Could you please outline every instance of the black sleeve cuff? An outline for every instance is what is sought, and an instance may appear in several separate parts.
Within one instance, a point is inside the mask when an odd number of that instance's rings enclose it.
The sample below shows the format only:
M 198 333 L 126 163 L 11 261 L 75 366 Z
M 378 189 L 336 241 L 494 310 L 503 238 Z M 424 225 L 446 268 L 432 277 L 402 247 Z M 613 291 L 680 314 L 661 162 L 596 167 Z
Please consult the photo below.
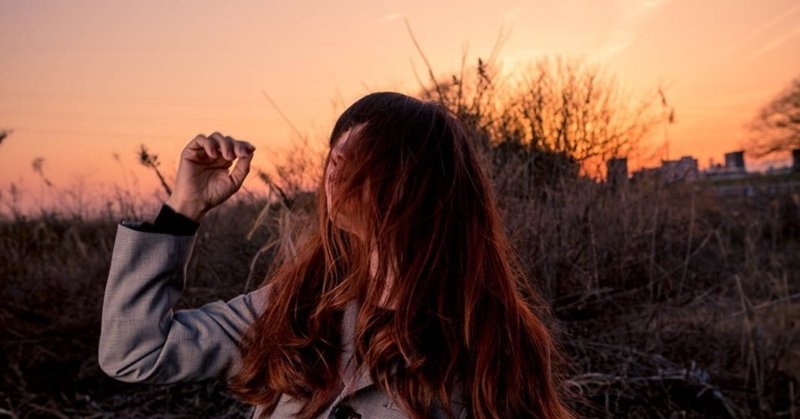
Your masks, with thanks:
M 173 208 L 166 204 L 164 204 L 154 222 L 154 228 L 160 232 L 179 235 L 191 235 L 195 234 L 199 226 L 199 223 L 179 213 L 175 212 Z
M 153 223 L 148 222 L 138 223 L 131 223 L 123 222 L 123 225 L 140 231 L 147 232 L 177 235 L 194 235 L 199 227 L 199 223 L 183 215 L 176 212 L 167 204 L 163 204 L 158 214 Z

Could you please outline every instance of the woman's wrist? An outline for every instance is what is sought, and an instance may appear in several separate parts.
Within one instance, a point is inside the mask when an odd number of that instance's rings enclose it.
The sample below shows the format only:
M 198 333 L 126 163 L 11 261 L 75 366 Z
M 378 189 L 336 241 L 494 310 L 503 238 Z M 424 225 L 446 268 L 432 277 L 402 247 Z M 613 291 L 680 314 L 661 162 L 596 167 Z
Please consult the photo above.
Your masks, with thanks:
M 176 235 L 192 235 L 196 233 L 200 225 L 198 222 L 176 212 L 169 205 L 164 204 L 152 224 L 152 232 Z
M 174 210 L 173 211 L 186 217 L 198 223 L 207 210 L 204 205 L 186 200 L 182 200 L 172 195 L 164 203 Z

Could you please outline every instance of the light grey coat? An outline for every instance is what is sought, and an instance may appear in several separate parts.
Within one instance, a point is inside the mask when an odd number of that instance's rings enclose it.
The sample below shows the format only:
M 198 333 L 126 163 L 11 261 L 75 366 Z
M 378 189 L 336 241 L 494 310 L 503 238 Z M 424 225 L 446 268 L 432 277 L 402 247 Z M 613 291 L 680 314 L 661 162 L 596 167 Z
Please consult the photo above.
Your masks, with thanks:
M 100 367 L 107 375 L 126 382 L 167 383 L 198 380 L 223 376 L 228 380 L 241 362 L 237 344 L 248 327 L 263 311 L 269 290 L 268 286 L 234 298 L 226 302 L 221 300 L 209 303 L 195 309 L 172 310 L 186 283 L 186 265 L 191 255 L 196 236 L 181 236 L 140 231 L 124 223 L 118 226 L 109 275 L 104 296 L 101 331 L 98 354 Z M 394 401 L 373 384 L 367 372 L 353 365 L 353 338 L 358 304 L 354 302 L 347 307 L 342 324 L 341 378 L 345 385 L 340 394 L 320 418 L 333 417 L 331 412 L 341 404 L 347 404 L 363 418 L 407 418 Z M 284 394 L 270 418 L 292 418 L 301 405 Z M 465 418 L 468 412 L 460 402 L 459 393 L 453 393 L 455 416 Z M 434 417 L 445 418 L 444 410 L 439 409 Z M 257 406 L 253 411 L 254 417 L 262 412 Z

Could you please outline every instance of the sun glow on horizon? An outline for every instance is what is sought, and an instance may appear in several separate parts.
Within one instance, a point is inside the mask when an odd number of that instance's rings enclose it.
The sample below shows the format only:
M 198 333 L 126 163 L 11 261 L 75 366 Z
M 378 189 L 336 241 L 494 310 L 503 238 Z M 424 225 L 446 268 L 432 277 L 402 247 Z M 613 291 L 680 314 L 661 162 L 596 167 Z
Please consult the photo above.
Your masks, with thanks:
M 800 6 L 793 0 L 772 0 L 754 4 L 716 0 L 700 3 L 678 0 L 613 0 L 522 3 L 517 1 L 440 3 L 411 1 L 399 8 L 384 4 L 349 1 L 314 4 L 275 4 L 253 1 L 224 4 L 208 1 L 109 3 L 98 1 L 65 4 L 36 1 L 0 3 L 0 47 L 6 59 L 0 70 L 0 129 L 14 130 L 0 145 L 0 189 L 3 206 L 18 205 L 27 211 L 67 201 L 70 188 L 83 188 L 88 196 L 123 189 L 136 196 L 151 196 L 159 188 L 156 178 L 135 160 L 140 143 L 159 155 L 165 175 L 174 175 L 180 150 L 195 134 L 218 131 L 252 142 L 259 148 L 253 170 L 273 171 L 276 159 L 304 137 L 317 149 L 323 147 L 337 115 L 349 104 L 370 91 L 395 90 L 414 95 L 419 89 L 418 77 L 427 81 L 427 69 L 406 28 L 407 21 L 437 77 L 458 73 L 465 53 L 468 67 L 496 52 L 496 61 L 510 77 L 542 57 L 564 57 L 598 65 L 633 99 L 663 87 L 676 122 L 651 133 L 638 166 L 655 165 L 659 159 L 693 155 L 703 167 L 722 160 L 724 152 L 743 149 L 750 134 L 746 127 L 761 106 L 783 90 L 800 71 Z M 748 161 L 749 167 L 762 168 L 783 160 Z M 244 186 L 260 191 L 263 185 L 252 175 Z M 266 91 L 291 124 L 265 99 Z M 17 204 L 12 201 L 11 183 L 20 191 Z M 38 173 L 31 165 L 41 157 Z M 46 186 L 42 174 L 55 186 Z

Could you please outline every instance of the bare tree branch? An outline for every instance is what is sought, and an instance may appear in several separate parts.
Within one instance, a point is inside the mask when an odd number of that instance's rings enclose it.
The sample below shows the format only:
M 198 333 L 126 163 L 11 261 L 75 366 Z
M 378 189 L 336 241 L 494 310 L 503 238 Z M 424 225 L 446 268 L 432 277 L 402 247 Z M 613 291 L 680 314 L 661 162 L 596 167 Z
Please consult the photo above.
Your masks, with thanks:
M 761 109 L 758 115 L 750 125 L 751 136 L 749 149 L 756 157 L 764 157 L 776 153 L 787 152 L 793 149 L 800 148 L 800 77 L 796 77 L 790 84 L 789 87 Z

